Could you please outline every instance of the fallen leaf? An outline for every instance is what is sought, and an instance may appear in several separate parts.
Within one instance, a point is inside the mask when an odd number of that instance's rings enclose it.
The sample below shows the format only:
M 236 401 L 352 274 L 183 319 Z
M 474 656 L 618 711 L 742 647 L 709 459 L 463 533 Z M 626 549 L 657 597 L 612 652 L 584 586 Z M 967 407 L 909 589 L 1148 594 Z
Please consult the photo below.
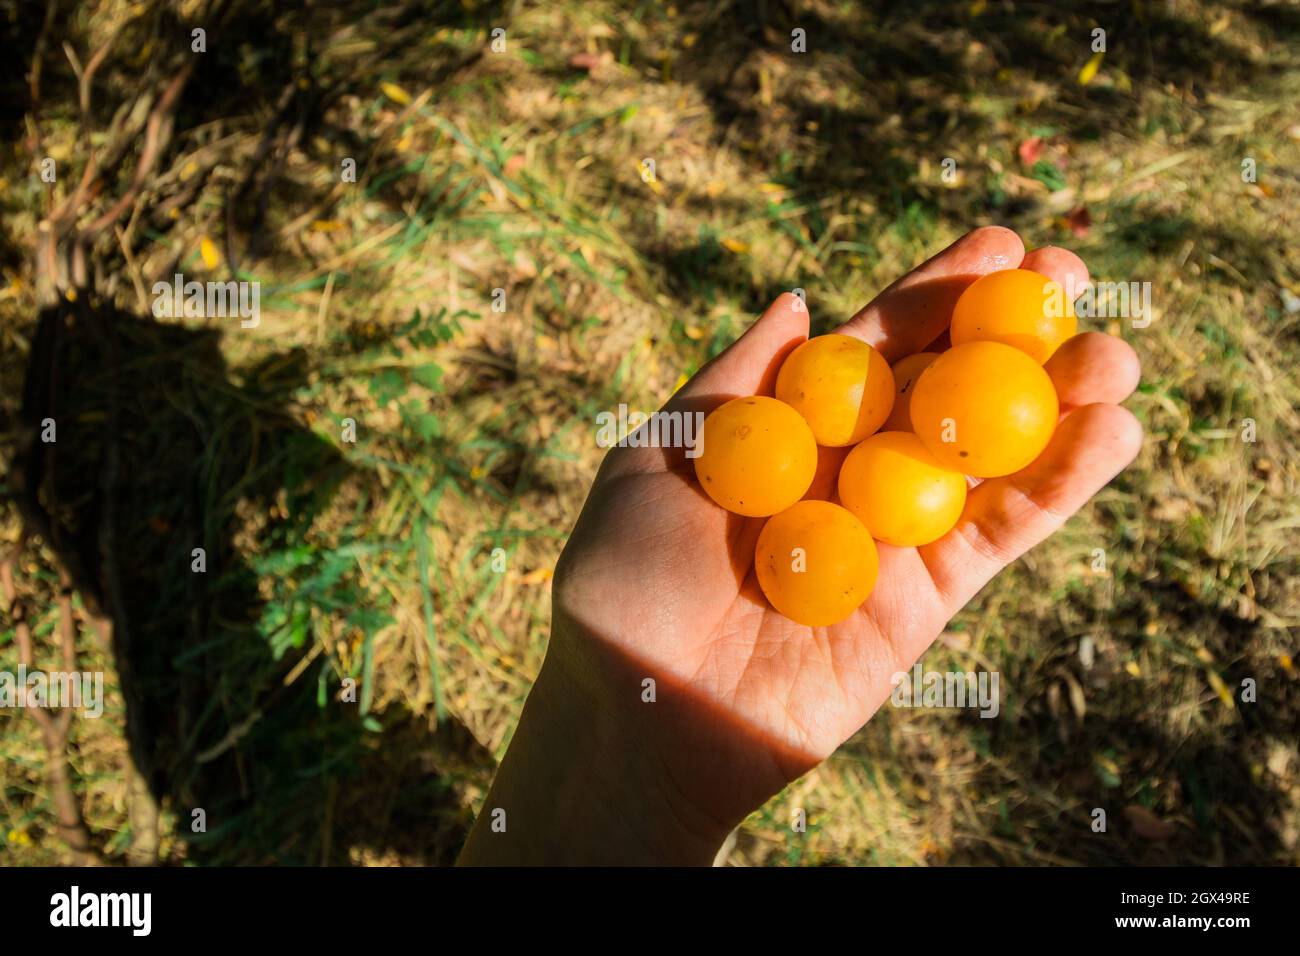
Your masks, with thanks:
M 1105 53 L 1099 50 L 1091 57 L 1080 71 L 1078 75 L 1078 81 L 1080 85 L 1088 85 L 1095 77 L 1098 72 Z
M 1072 711 L 1073 711 L 1078 722 L 1082 724 L 1087 712 L 1085 692 L 1077 680 L 1069 672 L 1062 672 L 1063 679 L 1066 684 Z
M 1041 157 L 1045 148 L 1042 137 L 1034 136 L 1020 142 L 1017 152 L 1021 163 L 1028 167 L 1032 167 Z
M 1088 235 L 1092 224 L 1092 218 L 1086 206 L 1079 205 L 1064 216 L 1064 222 L 1075 237 L 1082 238 Z
M 750 246 L 742 241 L 728 237 L 721 240 L 721 245 L 730 251 L 737 254 L 744 254 L 750 252 Z
M 546 567 L 540 567 L 524 574 L 521 578 L 521 583 L 528 585 L 534 585 L 542 583 L 550 579 L 553 574 L 553 569 Z
M 201 258 L 206 267 L 210 270 L 217 268 L 221 261 L 221 255 L 215 243 L 209 237 L 205 236 L 201 239 L 199 251 Z
M 584 70 L 590 74 L 597 72 L 600 68 L 613 61 L 613 55 L 608 51 L 601 51 L 600 53 L 580 52 L 571 56 L 569 62 L 571 68 Z
M 407 105 L 411 103 L 412 99 L 409 93 L 400 86 L 389 82 L 383 82 L 380 86 L 382 92 L 390 99 L 400 105 Z

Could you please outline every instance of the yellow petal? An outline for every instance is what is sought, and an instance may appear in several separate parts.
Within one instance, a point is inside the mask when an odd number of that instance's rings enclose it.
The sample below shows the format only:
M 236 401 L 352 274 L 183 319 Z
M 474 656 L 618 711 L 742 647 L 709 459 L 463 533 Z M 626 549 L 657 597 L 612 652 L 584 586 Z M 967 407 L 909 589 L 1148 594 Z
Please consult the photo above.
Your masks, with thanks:
M 316 220 L 311 225 L 311 231 L 318 232 L 332 232 L 344 230 L 345 226 L 344 223 L 338 220 Z
M 740 240 L 728 237 L 721 240 L 721 244 L 730 251 L 737 254 L 743 254 L 749 252 L 750 248 L 748 244 Z
M 1125 665 L 1125 669 L 1129 675 L 1135 678 L 1141 678 L 1142 674 L 1140 667 L 1135 661 L 1130 660 Z
M 221 256 L 215 243 L 209 237 L 205 236 L 201 239 L 200 246 L 200 255 L 206 267 L 210 270 L 217 268 L 221 261 Z
M 390 99 L 400 105 L 408 105 L 411 101 L 411 95 L 401 87 L 393 83 L 385 82 L 379 85 L 383 93 Z
M 1104 52 L 1099 51 L 1094 53 L 1078 74 L 1078 81 L 1080 85 L 1086 85 L 1090 83 L 1096 75 L 1099 69 L 1104 56 Z

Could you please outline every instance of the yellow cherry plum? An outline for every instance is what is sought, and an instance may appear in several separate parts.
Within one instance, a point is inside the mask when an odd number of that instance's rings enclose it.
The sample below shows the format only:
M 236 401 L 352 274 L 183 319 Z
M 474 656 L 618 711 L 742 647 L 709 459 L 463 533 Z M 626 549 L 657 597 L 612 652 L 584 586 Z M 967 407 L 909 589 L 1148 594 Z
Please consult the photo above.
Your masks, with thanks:
M 935 541 L 953 528 L 962 513 L 967 495 L 966 475 L 942 465 L 914 433 L 898 431 L 884 431 L 869 437 L 850 452 L 841 469 L 838 481 L 839 501 L 864 524 L 874 539 L 899 547 L 915 547 Z
M 999 342 L 976 341 L 954 346 L 934 360 L 921 374 L 914 387 L 910 410 L 914 432 L 938 461 L 950 469 L 981 478 L 1004 476 L 1023 469 L 1043 451 L 1055 430 L 1059 414 L 1059 402 L 1051 380 L 1040 365 L 1023 351 Z
M 696 475 L 706 493 L 726 510 L 746 516 L 768 516 L 783 510 L 798 501 L 809 488 L 817 468 L 819 454 L 811 430 L 801 415 L 788 405 L 771 397 L 751 396 L 728 401 L 706 416 L 700 435 L 700 452 L 695 461 Z
M 776 397 L 792 406 L 806 419 L 818 444 L 836 447 L 855 444 L 879 429 L 891 412 L 895 391 L 893 375 L 883 356 L 869 344 L 849 335 L 829 334 L 809 339 L 791 352 L 779 369 L 775 391 Z
M 756 576 L 763 593 L 778 612 L 796 623 L 809 626 L 828 626 L 848 618 L 873 591 L 878 572 L 878 554 L 872 538 L 860 521 L 844 508 L 831 502 L 804 500 L 768 519 L 759 535 L 755 553 Z
M 940 354 L 936 351 L 927 351 L 914 354 L 899 360 L 892 368 L 896 389 L 893 407 L 888 418 L 882 426 L 881 431 L 911 431 L 910 405 L 912 389 L 921 372 Z
M 979 278 L 964 291 L 955 304 L 950 331 L 951 342 L 955 346 L 975 341 L 999 342 L 1017 348 L 1042 365 L 1063 342 L 1076 333 L 1077 321 L 1073 306 L 1060 283 L 1036 272 L 1022 268 L 992 272 Z

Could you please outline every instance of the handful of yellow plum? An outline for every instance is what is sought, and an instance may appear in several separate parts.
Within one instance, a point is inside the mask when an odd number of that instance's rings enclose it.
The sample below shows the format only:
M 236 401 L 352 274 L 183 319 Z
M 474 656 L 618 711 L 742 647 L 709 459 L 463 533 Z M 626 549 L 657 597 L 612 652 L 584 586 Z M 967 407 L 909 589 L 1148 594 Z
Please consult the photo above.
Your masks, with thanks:
M 768 519 L 757 540 L 754 568 L 763 593 L 776 611 L 802 625 L 825 626 L 844 620 L 865 601 L 875 585 L 878 567 L 877 541 L 896 547 L 924 546 L 943 537 L 958 523 L 966 502 L 969 476 L 983 479 L 1015 473 L 1031 463 L 1047 446 L 1059 419 L 1059 398 L 1043 364 L 1076 329 L 1076 318 L 1058 283 L 1030 270 L 1016 269 L 986 274 L 967 288 L 954 305 L 948 350 L 921 352 L 899 359 L 892 368 L 874 347 L 850 335 L 832 334 L 811 338 L 794 349 L 779 368 L 774 396 L 736 398 L 715 409 L 704 422 L 695 473 L 707 495 L 729 512 Z

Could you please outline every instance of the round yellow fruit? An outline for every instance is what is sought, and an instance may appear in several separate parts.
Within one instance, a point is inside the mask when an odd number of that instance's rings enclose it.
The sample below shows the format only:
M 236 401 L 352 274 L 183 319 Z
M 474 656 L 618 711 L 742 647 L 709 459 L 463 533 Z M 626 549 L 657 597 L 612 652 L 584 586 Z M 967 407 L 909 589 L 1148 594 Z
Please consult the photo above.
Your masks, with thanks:
M 1065 340 L 1075 334 L 1077 322 L 1073 306 L 1059 283 L 1039 273 L 1021 268 L 994 272 L 981 277 L 966 289 L 955 304 L 950 331 L 953 346 L 975 341 L 999 342 L 1021 350 L 1042 365 Z
M 912 547 L 927 544 L 940 538 L 954 527 L 963 510 L 967 493 L 967 482 L 964 475 L 941 464 L 914 433 L 887 430 L 871 436 L 852 450 L 841 468 L 838 483 L 839 501 L 862 522 L 873 538 L 893 546 Z
M 788 405 L 771 397 L 751 396 L 726 402 L 706 417 L 701 432 L 700 454 L 695 460 L 696 475 L 707 494 L 726 510 L 746 516 L 766 516 L 782 511 L 800 499 L 809 488 L 817 468 L 818 452 L 811 430 L 801 415 Z
M 896 391 L 893 407 L 888 418 L 882 426 L 881 431 L 911 431 L 910 405 L 912 388 L 921 373 L 940 353 L 927 351 L 913 354 L 898 361 L 892 368 Z
M 830 501 L 835 497 L 839 472 L 843 462 L 850 451 L 850 447 L 832 447 L 818 445 L 818 463 L 814 478 L 802 499 Z
M 1051 381 L 1044 369 L 1024 352 L 999 342 L 977 341 L 955 346 L 935 359 L 922 373 L 914 386 L 910 410 L 914 431 L 934 457 L 949 469 L 983 478 L 1007 475 L 1024 468 L 1042 452 L 1054 432 L 1059 414 L 1059 402 Z
M 895 395 L 894 377 L 886 361 L 873 347 L 853 336 L 830 334 L 809 339 L 790 353 L 779 370 L 775 389 L 776 397 L 796 409 L 807 421 L 818 444 L 833 447 L 855 444 L 880 428 L 890 413 Z
M 755 570 L 762 592 L 777 611 L 794 622 L 809 626 L 826 626 L 840 622 L 852 614 L 872 592 L 878 573 L 878 554 L 872 538 L 862 523 L 843 507 L 825 501 L 803 500 L 769 519 L 760 533 L 755 552 Z

